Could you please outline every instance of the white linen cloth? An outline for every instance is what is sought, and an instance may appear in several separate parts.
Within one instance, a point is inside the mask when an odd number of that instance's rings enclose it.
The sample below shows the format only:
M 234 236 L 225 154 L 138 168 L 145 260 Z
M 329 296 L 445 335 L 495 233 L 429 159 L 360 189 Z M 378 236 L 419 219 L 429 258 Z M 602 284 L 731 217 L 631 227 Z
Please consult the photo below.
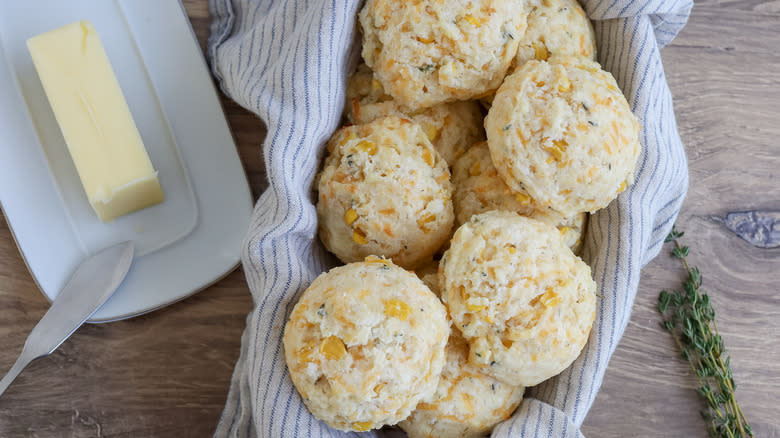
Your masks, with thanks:
M 257 202 L 243 252 L 243 265 L 255 306 L 248 318 L 226 405 L 214 436 L 219 437 L 324 437 L 355 435 L 334 431 L 307 412 L 286 371 L 281 339 L 285 322 L 301 292 L 321 273 L 337 261 L 319 243 L 312 182 L 323 154 L 323 145 L 339 124 L 344 98 L 346 76 L 357 47 L 356 15 L 362 3 L 358 0 L 209 0 L 212 19 L 208 56 L 222 91 L 266 122 L 268 132 L 262 149 L 269 185 Z M 659 49 L 670 42 L 687 21 L 693 0 L 584 0 L 583 5 L 595 27 L 600 64 L 614 75 L 643 127 L 640 139 L 643 147 L 637 166 L 635 184 L 603 210 L 592 216 L 586 232 L 583 258 L 591 265 L 598 288 L 597 314 L 590 338 L 580 357 L 562 374 L 530 390 L 513 418 L 494 428 L 493 437 L 582 437 L 579 428 L 595 398 L 609 360 L 629 320 L 641 269 L 658 253 L 683 201 L 688 181 L 686 156 L 677 130 L 670 93 L 664 75 Z M 383 432 L 365 432 L 360 436 L 381 436 Z

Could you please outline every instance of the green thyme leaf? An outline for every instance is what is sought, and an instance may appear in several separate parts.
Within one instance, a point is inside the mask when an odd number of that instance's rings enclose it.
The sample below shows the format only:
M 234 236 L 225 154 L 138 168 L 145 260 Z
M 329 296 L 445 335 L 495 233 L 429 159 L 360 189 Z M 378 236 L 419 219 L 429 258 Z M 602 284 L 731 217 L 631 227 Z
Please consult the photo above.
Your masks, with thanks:
M 686 260 L 690 253 L 689 247 L 680 245 L 679 239 L 685 234 L 674 227 L 664 241 L 674 245 L 671 255 L 680 260 L 688 274 L 681 290 L 661 291 L 658 300 L 658 310 L 664 319 L 660 325 L 672 335 L 679 348 L 682 359 L 688 362 L 699 383 L 696 390 L 705 402 L 706 408 L 700 412 L 702 416 L 708 423 L 708 433 L 714 438 L 745 438 L 753 436 L 752 430 L 735 397 L 736 386 L 730 365 L 730 356 L 726 355 L 724 343 L 715 324 L 715 313 L 709 296 L 702 291 L 703 276 L 697 267 L 691 267 Z

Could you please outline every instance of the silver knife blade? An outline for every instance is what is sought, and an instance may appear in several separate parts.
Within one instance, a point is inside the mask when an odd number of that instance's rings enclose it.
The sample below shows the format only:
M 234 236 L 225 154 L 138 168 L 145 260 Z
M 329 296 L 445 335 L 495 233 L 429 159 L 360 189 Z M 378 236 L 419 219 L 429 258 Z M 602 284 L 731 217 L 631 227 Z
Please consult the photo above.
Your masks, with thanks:
M 21 354 L 11 369 L 0 382 L 0 396 L 10 384 L 32 360 L 50 354 L 90 317 L 115 291 L 127 275 L 133 260 L 134 246 L 132 242 L 126 241 L 104 249 L 90 256 L 79 265 L 65 286 L 55 298 L 51 306 L 31 332 L 25 343 Z

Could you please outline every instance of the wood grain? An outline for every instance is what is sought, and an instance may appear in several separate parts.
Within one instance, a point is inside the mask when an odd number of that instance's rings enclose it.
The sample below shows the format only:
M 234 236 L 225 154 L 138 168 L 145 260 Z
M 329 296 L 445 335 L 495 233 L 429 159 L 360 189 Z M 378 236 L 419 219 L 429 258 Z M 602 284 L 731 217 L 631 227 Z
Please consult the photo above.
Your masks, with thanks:
M 690 161 L 691 187 L 679 223 L 693 249 L 690 259 L 700 266 L 718 314 L 719 327 L 730 350 L 741 403 L 759 437 L 780 437 L 777 411 L 780 406 L 780 265 L 780 248 L 763 249 L 746 242 L 712 217 L 725 217 L 730 211 L 780 211 L 778 168 L 780 164 L 780 51 L 780 2 L 757 0 L 709 0 L 697 2 L 689 24 L 662 55 L 675 101 L 678 124 Z M 32 364 L 0 399 L 0 437 L 204 437 L 212 435 L 223 406 L 251 299 L 240 268 L 212 287 L 168 308 L 128 321 L 83 327 L 53 354 Z M 675 261 L 662 254 L 643 270 L 637 302 L 626 333 L 612 361 L 601 390 L 582 430 L 588 437 L 705 437 L 704 424 L 697 413 L 701 406 L 694 392 L 696 380 L 678 356 L 671 338 L 659 328 L 655 307 L 658 290 L 678 285 L 683 273 Z M 31 329 L 48 306 L 28 273 L 4 219 L 0 216 L 0 373 L 11 365 Z M 267 186 L 260 148 L 265 132 L 261 121 L 223 96 L 222 102 L 255 196 Z M 202 47 L 207 40 L 209 22 L 207 0 L 183 1 Z
M 720 329 L 732 359 L 738 398 L 758 437 L 780 437 L 780 421 L 776 415 L 780 406 L 780 270 L 780 248 L 762 249 L 743 240 L 713 217 L 724 217 L 730 212 L 756 210 L 775 211 L 779 209 L 780 127 L 780 53 L 776 50 L 780 42 L 780 3 L 746 0 L 697 2 L 687 26 L 662 53 L 667 76 L 674 99 L 679 130 L 686 147 L 690 170 L 690 189 L 677 224 L 686 231 L 685 241 L 693 247 L 690 259 L 702 269 L 705 289 L 710 293 Z M 582 430 L 588 437 L 706 437 L 705 425 L 697 413 L 702 406 L 694 393 L 697 381 L 685 362 L 681 361 L 671 338 L 660 327 L 656 306 L 658 293 L 662 288 L 679 287 L 684 272 L 665 251 L 643 270 L 637 299 L 629 325 L 610 364 L 601 390 Z

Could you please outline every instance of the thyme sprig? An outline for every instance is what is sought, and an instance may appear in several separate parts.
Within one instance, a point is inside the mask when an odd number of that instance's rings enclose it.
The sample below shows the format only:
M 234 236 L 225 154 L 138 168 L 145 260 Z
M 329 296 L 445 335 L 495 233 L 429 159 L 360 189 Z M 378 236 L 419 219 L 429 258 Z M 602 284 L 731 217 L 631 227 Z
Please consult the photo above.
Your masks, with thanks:
M 726 353 L 723 340 L 719 333 L 715 320 L 715 312 L 706 293 L 702 292 L 702 276 L 698 268 L 689 266 L 686 258 L 689 254 L 689 247 L 680 244 L 679 239 L 685 234 L 674 227 L 664 242 L 674 244 L 671 254 L 682 262 L 687 274 L 682 290 L 664 290 L 659 294 L 658 309 L 664 319 L 661 326 L 671 334 L 679 348 L 683 359 L 688 361 L 699 382 L 697 391 L 706 401 L 707 407 L 700 413 L 708 423 L 708 430 L 711 437 L 734 438 L 752 437 L 753 433 L 735 397 L 735 384 L 730 366 L 730 358 Z

